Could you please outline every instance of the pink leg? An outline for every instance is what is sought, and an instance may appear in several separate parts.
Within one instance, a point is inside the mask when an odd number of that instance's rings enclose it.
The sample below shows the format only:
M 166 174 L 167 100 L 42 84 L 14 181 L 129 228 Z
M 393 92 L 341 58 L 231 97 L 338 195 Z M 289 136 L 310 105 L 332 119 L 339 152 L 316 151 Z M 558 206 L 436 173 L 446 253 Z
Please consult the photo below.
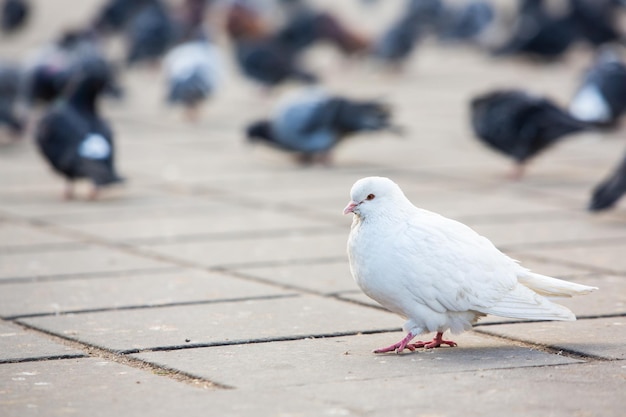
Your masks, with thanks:
M 443 332 L 438 332 L 435 337 L 432 341 L 428 342 L 419 341 L 415 343 L 407 345 L 406 348 L 411 349 L 409 350 L 414 350 L 418 348 L 426 348 L 428 349 L 440 347 L 443 343 L 452 347 L 457 346 L 456 342 L 449 340 L 444 340 L 442 336 L 443 336 Z
M 516 163 L 513 168 L 512 172 L 508 176 L 510 180 L 515 181 L 520 181 L 524 175 L 525 171 L 525 164 L 521 163 Z
M 412 351 L 416 350 L 410 346 L 409 342 L 415 337 L 410 331 L 402 340 L 394 344 L 387 347 L 374 350 L 374 353 L 383 353 L 395 351 L 396 353 L 400 353 L 406 348 Z

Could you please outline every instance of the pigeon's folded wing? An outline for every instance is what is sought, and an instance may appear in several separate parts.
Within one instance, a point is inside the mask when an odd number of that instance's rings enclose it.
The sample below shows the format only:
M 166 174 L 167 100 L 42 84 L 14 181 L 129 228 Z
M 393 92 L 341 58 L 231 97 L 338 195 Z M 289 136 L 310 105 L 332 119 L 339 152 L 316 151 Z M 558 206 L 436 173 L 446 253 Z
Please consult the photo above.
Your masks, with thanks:
M 483 312 L 496 305 L 517 286 L 517 271 L 524 270 L 516 262 L 499 251 L 490 241 L 463 224 L 423 210 L 419 210 L 421 219 L 414 216 L 402 236 L 398 236 L 397 249 L 407 261 L 404 265 L 412 265 L 415 270 L 402 272 L 404 290 L 411 294 L 417 302 L 421 303 L 438 312 L 453 311 L 461 312 L 470 310 Z

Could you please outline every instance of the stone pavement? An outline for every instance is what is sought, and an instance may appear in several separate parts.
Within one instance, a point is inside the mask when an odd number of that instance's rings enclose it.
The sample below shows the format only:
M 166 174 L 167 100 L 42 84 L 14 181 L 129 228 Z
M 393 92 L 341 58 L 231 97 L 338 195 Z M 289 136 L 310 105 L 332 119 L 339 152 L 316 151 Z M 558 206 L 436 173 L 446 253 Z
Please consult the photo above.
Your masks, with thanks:
M 285 154 L 244 144 L 242 124 L 266 113 L 280 94 L 266 97 L 233 71 L 222 93 L 205 108 L 200 123 L 187 124 L 178 111 L 164 107 L 161 76 L 148 69 L 134 69 L 123 76 L 129 95 L 123 102 L 105 102 L 105 111 L 117 134 L 120 172 L 130 179 L 125 187 L 107 192 L 99 202 L 61 200 L 62 181 L 50 173 L 28 140 L 0 147 L 0 416 L 118 416 L 122 415 L 257 416 L 624 416 L 626 386 L 626 213 L 624 205 L 599 216 L 584 211 L 592 186 L 604 177 L 624 151 L 624 131 L 578 135 L 537 159 L 521 183 L 505 179 L 511 164 L 474 141 L 467 122 L 466 103 L 470 95 L 498 86 L 524 86 L 566 102 L 590 56 L 581 48 L 564 62 L 542 67 L 514 61 L 494 61 L 473 50 L 425 44 L 405 73 L 387 76 L 366 65 L 344 62 L 331 49 L 319 48 L 308 57 L 333 90 L 359 97 L 383 96 L 396 108 L 397 120 L 409 130 L 406 140 L 379 134 L 349 140 L 337 150 L 334 167 L 299 168 Z M 345 251 L 350 219 L 341 215 L 353 181 L 366 175 L 386 175 L 397 181 L 415 204 L 465 222 L 494 241 L 504 251 L 537 272 L 600 287 L 596 293 L 562 302 L 577 313 L 579 321 L 526 323 L 488 317 L 471 331 L 456 338 L 460 346 L 398 355 L 374 355 L 371 349 L 399 340 L 402 319 L 384 311 L 360 293 L 350 276 Z M 90 14 L 96 1 L 36 1 L 39 8 L 30 32 L 0 43 L 3 57 L 19 57 L 68 22 L 77 23 Z M 341 11 L 354 21 L 358 15 L 375 30 L 393 13 L 383 7 L 381 15 L 346 13 L 358 2 L 345 2 Z

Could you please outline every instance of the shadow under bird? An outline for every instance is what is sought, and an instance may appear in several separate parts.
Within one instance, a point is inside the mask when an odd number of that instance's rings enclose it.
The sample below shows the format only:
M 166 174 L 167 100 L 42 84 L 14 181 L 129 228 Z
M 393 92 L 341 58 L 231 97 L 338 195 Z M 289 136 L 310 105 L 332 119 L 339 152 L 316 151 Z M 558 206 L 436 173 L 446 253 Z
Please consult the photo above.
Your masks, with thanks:
M 572 99 L 569 108 L 571 114 L 579 120 L 603 126 L 613 126 L 617 124 L 620 118 L 626 110 L 626 66 L 613 51 L 603 50 L 599 55 L 594 64 L 586 73 L 581 85 Z
M 590 211 L 600 211 L 608 209 L 614 206 L 618 201 L 626 192 L 626 153 L 618 166 L 614 169 L 613 173 L 594 188 L 591 200 L 588 207 Z
M 443 339 L 444 332 L 458 333 L 469 330 L 478 319 L 488 314 L 510 318 L 534 320 L 576 320 L 575 315 L 567 308 L 551 301 L 551 299 L 589 293 L 597 288 L 565 281 L 531 272 L 497 249 L 489 240 L 462 223 L 414 206 L 396 183 L 385 177 L 367 177 L 356 182 L 350 192 L 351 200 L 344 210 L 344 214 L 354 214 L 347 247 L 351 274 L 364 293 L 390 311 L 408 320 L 402 326 L 407 335 L 397 343 L 375 350 L 374 353 L 413 351 L 419 348 L 435 348 L 443 345 L 456 346 L 455 342 Z M 437 332 L 433 341 L 410 342 L 417 336 L 427 332 Z
M 98 60 L 81 63 L 81 68 L 73 77 L 66 96 L 57 101 L 39 122 L 36 134 L 36 142 L 40 152 L 56 172 L 67 179 L 67 187 L 64 195 L 66 199 L 73 198 L 73 182 L 79 179 L 88 179 L 94 184 L 89 199 L 96 199 L 100 188 L 123 181 L 116 171 L 114 165 L 115 153 L 112 130 L 107 122 L 100 117 L 98 110 L 98 100 L 108 83 L 110 76 L 109 69 L 105 62 Z
M 264 143 L 282 150 L 295 153 L 301 163 L 310 163 L 318 161 L 326 164 L 330 163 L 332 149 L 348 136 L 360 132 L 387 130 L 401 134 L 401 129 L 391 124 L 391 111 L 387 105 L 374 100 L 357 101 L 344 97 L 332 95 L 320 90 L 302 92 L 294 97 L 289 97 L 277 106 L 272 118 L 254 122 L 247 127 L 247 136 L 251 141 Z
M 516 164 L 512 179 L 518 179 L 522 177 L 525 165 L 529 160 L 550 147 L 567 135 L 590 129 L 589 125 L 574 118 L 547 98 L 532 95 L 520 90 L 498 90 L 473 98 L 470 104 L 471 122 L 475 135 L 483 142 L 491 148 L 512 158 Z

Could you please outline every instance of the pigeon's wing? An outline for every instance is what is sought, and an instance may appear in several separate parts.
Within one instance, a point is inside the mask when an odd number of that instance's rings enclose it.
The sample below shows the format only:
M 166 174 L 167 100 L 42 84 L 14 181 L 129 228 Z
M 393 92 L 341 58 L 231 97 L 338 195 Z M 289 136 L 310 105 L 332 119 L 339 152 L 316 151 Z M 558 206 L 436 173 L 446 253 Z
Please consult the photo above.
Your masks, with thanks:
M 419 214 L 410 223 L 401 239 L 405 257 L 411 260 L 410 264 L 418 266 L 421 273 L 419 277 L 409 272 L 404 274 L 403 289 L 413 296 L 415 300 L 438 312 L 460 312 L 471 311 L 514 318 L 571 320 L 575 317 L 567 308 L 554 304 L 518 282 L 518 275 L 529 273 L 513 260 L 501 252 L 487 239 L 463 224 L 436 214 L 417 209 Z M 430 270 L 422 266 L 429 265 Z

